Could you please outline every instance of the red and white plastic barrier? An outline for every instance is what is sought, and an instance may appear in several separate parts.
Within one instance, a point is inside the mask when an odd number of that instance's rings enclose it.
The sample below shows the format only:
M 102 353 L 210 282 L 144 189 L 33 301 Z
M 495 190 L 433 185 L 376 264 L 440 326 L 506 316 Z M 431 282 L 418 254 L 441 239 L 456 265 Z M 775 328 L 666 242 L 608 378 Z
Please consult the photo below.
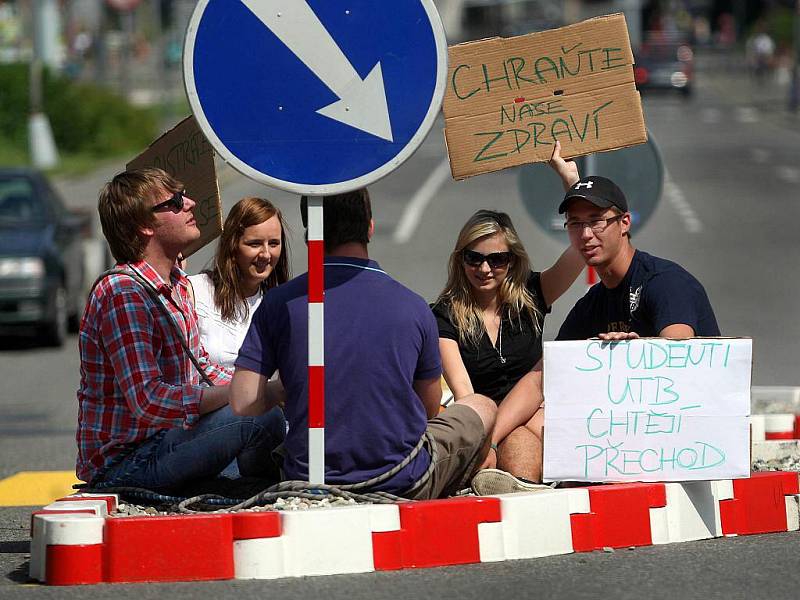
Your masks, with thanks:
M 791 504 L 795 501 L 799 492 L 798 485 L 798 472 L 767 472 L 753 473 L 749 479 L 733 480 L 732 485 L 733 491 L 732 498 L 719 501 L 723 535 L 742 535 L 788 531 L 792 517 L 789 513 Z
M 676 483 L 629 483 L 484 497 L 466 497 L 385 505 L 364 505 L 281 512 L 214 513 L 182 516 L 110 517 L 117 499 L 106 497 L 70 497 L 55 502 L 32 515 L 31 578 L 53 585 L 158 581 L 188 581 L 222 579 L 269 579 L 282 577 L 352 573 L 510 560 L 596 550 L 671 543 L 716 537 L 799 530 L 800 526 L 800 489 L 797 472 L 760 472 L 746 479 Z
M 773 414 L 757 414 L 751 415 L 751 433 L 753 442 L 764 441 L 783 440 L 800 439 L 800 416 L 792 413 L 777 413 Z
M 99 561 L 92 560 L 102 549 L 105 520 L 108 514 L 116 510 L 117 495 L 95 495 L 77 494 L 56 501 L 31 515 L 30 531 L 31 539 L 31 557 L 29 565 L 29 578 L 54 584 L 95 583 Z
M 783 414 L 770 414 L 762 415 L 764 420 L 764 435 L 766 440 L 795 439 L 795 415 L 787 413 Z
M 650 509 L 651 526 L 654 544 L 662 544 L 705 539 L 723 536 L 720 501 L 733 499 L 732 480 L 702 481 L 680 483 L 665 483 L 666 501 L 664 506 Z

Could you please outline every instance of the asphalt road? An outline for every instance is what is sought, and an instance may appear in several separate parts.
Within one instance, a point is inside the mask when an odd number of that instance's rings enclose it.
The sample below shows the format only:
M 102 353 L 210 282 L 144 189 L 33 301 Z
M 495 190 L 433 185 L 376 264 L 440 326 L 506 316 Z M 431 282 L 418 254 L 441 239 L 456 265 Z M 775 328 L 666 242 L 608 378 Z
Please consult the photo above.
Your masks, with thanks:
M 723 63 L 706 61 L 698 76 L 697 95 L 688 102 L 673 94 L 644 96 L 645 118 L 659 146 L 669 175 L 663 196 L 651 220 L 633 239 L 638 248 L 681 262 L 705 284 L 724 334 L 754 337 L 754 385 L 800 385 L 795 356 L 800 325 L 795 304 L 799 293 L 797 249 L 800 119 L 783 113 L 781 89 L 754 85 L 725 70 Z M 461 598 L 534 596 L 560 598 L 609 597 L 796 598 L 800 581 L 796 534 L 734 538 L 605 553 L 579 554 L 499 564 L 363 575 L 275 581 L 123 586 L 60 590 L 21 585 L 27 568 L 27 508 L 0 508 L 0 597 L 68 597 L 86 593 L 123 598 L 170 596 L 209 598 L 233 593 L 242 598 L 265 595 L 389 598 L 424 595 Z M 420 150 L 401 169 L 371 187 L 377 229 L 370 251 L 388 272 L 432 301 L 445 281 L 446 260 L 461 224 L 479 207 L 499 208 L 510 213 L 537 267 L 549 266 L 564 246 L 534 223 L 517 187 L 518 172 L 514 169 L 457 183 L 442 176 L 445 154 L 440 127 L 436 127 Z M 74 468 L 75 392 L 79 379 L 75 336 L 63 350 L 42 349 L 24 335 L 0 341 L 0 478 L 24 470 L 66 470 Z M 297 197 L 265 188 L 227 171 L 220 182 L 226 209 L 243 195 L 264 195 L 282 207 L 290 222 L 294 273 L 303 272 L 305 259 Z M 112 164 L 81 180 L 59 182 L 73 205 L 93 205 L 99 185 L 124 165 Z M 551 338 L 568 309 L 586 288 L 579 280 L 548 316 L 546 335 Z M 211 256 L 206 249 L 190 259 L 190 271 L 198 271 Z M 556 197 L 526 201 L 556 203 Z

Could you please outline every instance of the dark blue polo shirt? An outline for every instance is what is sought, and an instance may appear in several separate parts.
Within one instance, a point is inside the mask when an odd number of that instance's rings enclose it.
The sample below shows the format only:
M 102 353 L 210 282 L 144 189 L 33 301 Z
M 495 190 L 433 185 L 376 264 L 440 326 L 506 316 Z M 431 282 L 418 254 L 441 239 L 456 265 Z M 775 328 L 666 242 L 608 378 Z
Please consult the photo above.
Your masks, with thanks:
M 326 484 L 362 482 L 387 471 L 408 456 L 425 431 L 427 420 L 425 409 L 412 387 L 413 381 L 440 377 L 441 371 L 436 321 L 424 299 L 392 279 L 374 261 L 340 257 L 326 257 L 324 315 Z M 267 292 L 255 314 L 235 365 L 270 377 L 277 368 L 287 393 L 285 411 L 290 428 L 284 445 L 288 453 L 283 468 L 289 479 L 308 480 L 308 346 L 307 273 Z M 411 463 L 385 483 L 372 489 L 400 493 L 412 485 L 425 471 L 430 461 L 430 455 L 424 449 Z
M 595 284 L 576 304 L 567 316 L 557 336 L 556 340 L 577 340 L 595 337 L 600 333 L 633 331 L 642 337 L 657 337 L 662 329 L 672 324 L 685 324 L 692 327 L 697 337 L 719 336 L 720 332 L 713 310 L 704 288 L 697 279 L 677 263 L 636 250 L 629 269 L 620 284 L 611 290 L 601 282 Z

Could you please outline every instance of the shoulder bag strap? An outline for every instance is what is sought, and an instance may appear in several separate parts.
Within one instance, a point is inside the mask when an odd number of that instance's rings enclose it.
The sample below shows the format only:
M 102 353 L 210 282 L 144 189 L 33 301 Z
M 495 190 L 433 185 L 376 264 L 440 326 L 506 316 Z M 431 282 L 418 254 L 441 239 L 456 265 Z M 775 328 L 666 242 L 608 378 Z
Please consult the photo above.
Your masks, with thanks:
M 115 268 L 104 272 L 96 279 L 89 293 L 90 296 L 99 282 L 108 276 L 115 274 L 125 275 L 130 277 L 142 285 L 148 294 L 156 303 L 165 315 L 182 347 L 185 353 L 197 370 L 203 382 L 210 386 L 214 387 L 214 384 L 207 375 L 197 358 L 189 347 L 183 335 L 171 314 L 161 299 L 157 290 L 145 279 L 140 275 L 134 271 L 120 268 Z

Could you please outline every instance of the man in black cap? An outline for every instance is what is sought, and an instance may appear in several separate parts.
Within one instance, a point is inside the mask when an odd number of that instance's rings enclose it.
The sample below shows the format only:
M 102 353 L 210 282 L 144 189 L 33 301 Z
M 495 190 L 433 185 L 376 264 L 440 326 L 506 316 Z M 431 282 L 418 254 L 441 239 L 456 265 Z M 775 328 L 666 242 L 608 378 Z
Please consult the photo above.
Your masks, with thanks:
M 565 215 L 565 224 L 571 244 L 581 253 L 587 265 L 595 268 L 601 281 L 590 289 L 571 310 L 558 333 L 557 340 L 587 339 L 593 337 L 610 340 L 619 340 L 640 337 L 661 337 L 680 338 L 721 335 L 705 290 L 698 280 L 678 264 L 635 249 L 630 240 L 631 215 L 623 192 L 609 179 L 598 176 L 587 176 L 569 186 L 558 212 Z M 565 165 L 553 165 L 568 185 L 570 171 L 572 182 L 578 176 L 573 166 L 567 170 Z

